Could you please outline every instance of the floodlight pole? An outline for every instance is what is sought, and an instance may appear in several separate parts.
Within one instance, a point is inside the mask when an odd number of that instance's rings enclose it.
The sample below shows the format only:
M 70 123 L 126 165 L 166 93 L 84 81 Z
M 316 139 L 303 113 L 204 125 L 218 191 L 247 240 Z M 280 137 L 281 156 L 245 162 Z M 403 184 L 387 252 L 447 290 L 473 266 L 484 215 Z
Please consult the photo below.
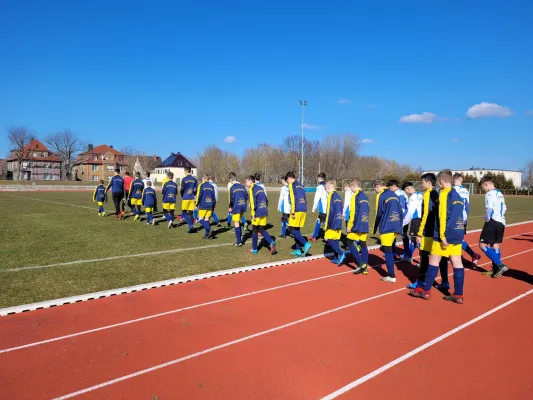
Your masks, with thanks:
M 304 107 L 307 106 L 307 102 L 304 100 L 305 101 L 300 101 L 300 105 L 302 110 L 301 134 L 301 153 L 300 172 L 300 179 L 303 186 L 304 182 L 304 132 Z

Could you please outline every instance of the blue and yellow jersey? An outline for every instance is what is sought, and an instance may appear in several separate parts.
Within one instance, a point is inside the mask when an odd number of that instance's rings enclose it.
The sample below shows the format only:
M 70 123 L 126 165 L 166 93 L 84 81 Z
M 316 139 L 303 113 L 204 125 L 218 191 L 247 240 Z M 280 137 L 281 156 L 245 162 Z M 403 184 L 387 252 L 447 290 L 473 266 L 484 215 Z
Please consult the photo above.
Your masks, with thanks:
M 463 218 L 464 202 L 459 193 L 455 190 L 451 188 L 443 188 L 439 194 L 439 198 L 438 213 L 436 213 L 436 219 L 433 239 L 440 242 L 445 240 L 450 244 L 461 244 L 464 238 L 464 220 Z
M 263 187 L 256 183 L 251 186 L 249 190 L 249 194 L 251 214 L 252 218 L 259 218 L 268 216 L 268 201 L 267 196 Z
M 93 201 L 98 202 L 103 202 L 107 199 L 107 195 L 105 186 L 104 185 L 100 185 L 96 187 L 93 193 Z
M 211 211 L 214 210 L 216 202 L 215 199 L 215 191 L 212 185 L 208 182 L 202 182 L 198 187 L 196 199 L 196 205 L 199 210 L 207 210 Z
M 350 213 L 350 218 L 348 222 L 348 231 L 355 233 L 369 233 L 369 219 L 370 213 L 369 200 L 367 195 L 363 191 L 359 190 L 351 195 L 350 206 L 350 210 L 356 210 Z
M 177 201 L 177 197 L 178 189 L 177 185 L 174 181 L 168 180 L 164 185 L 162 191 L 162 202 L 165 203 L 174 203 Z
M 379 228 L 380 234 L 393 233 L 401 233 L 403 229 L 403 210 L 398 196 L 388 188 L 386 188 L 376 195 L 376 217 L 373 230 L 374 235 Z
M 307 212 L 307 208 L 306 195 L 305 189 L 303 185 L 297 181 L 292 182 L 294 183 L 289 184 L 289 199 L 291 206 L 291 214 L 298 212 Z
M 156 192 L 152 187 L 148 187 L 142 191 L 142 203 L 145 208 L 154 208 L 157 202 L 157 197 Z
M 334 192 L 327 194 L 326 216 L 326 220 L 325 224 L 327 229 L 336 230 L 342 230 L 343 222 L 343 202 L 340 195 L 334 191 Z
M 422 218 L 418 234 L 417 236 L 429 238 L 432 238 L 434 233 L 437 209 L 439 201 L 439 195 L 436 190 L 432 189 L 427 189 L 424 193 L 422 197 Z
M 130 198 L 137 199 L 141 199 L 142 197 L 143 192 L 144 188 L 144 184 L 143 180 L 139 178 L 140 179 L 135 179 L 132 183 L 130 187 Z
M 180 192 L 183 200 L 195 200 L 196 192 L 197 194 L 198 184 L 196 178 L 191 175 L 188 175 L 182 179 L 181 182 Z
M 229 208 L 231 208 L 233 214 L 244 214 L 246 211 L 248 199 L 248 195 L 246 190 L 244 186 L 237 182 L 231 186 L 230 191 L 230 197 Z
M 110 190 L 111 188 L 112 193 L 117 193 L 124 192 L 124 180 L 121 176 L 117 175 L 116 175 L 111 178 L 106 188 L 106 192 Z

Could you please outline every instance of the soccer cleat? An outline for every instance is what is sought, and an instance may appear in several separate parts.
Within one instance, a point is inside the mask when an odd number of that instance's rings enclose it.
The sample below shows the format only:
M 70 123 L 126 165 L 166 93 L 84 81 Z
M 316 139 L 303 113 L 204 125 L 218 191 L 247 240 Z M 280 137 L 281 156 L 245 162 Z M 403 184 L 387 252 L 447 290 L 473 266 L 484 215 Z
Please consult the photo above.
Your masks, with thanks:
M 155 219 L 152 219 L 151 221 L 151 225 L 154 226 L 156 225 Z
M 439 290 L 450 290 L 451 287 L 449 282 L 444 282 L 434 286 Z
M 102 217 L 105 217 L 106 215 L 105 211 L 104 213 L 103 211 L 101 214 Z
M 150 222 L 148 221 L 147 220 L 145 224 L 147 225 L 150 225 Z
M 242 247 L 243 245 L 242 241 L 241 243 L 237 243 L 237 242 L 233 244 L 233 246 L 238 247 Z
M 507 265 L 503 264 L 499 264 L 495 270 L 493 271 L 492 278 L 497 278 L 510 269 L 509 268 Z
M 101 216 L 101 213 L 99 211 L 98 216 Z
M 219 223 L 218 222 L 217 227 L 222 227 L 222 225 L 223 224 Z
M 332 257 L 334 258 L 330 259 L 330 262 L 333 264 L 338 264 L 339 260 L 338 258 Z
M 134 222 L 135 222 L 139 221 L 140 217 L 141 216 L 137 215 L 134 217 Z
M 314 243 L 315 241 L 316 243 L 317 238 L 315 238 L 311 236 L 312 237 L 308 237 L 308 240 Z
M 384 282 L 391 283 L 396 283 L 396 278 L 394 277 L 395 278 L 387 276 L 386 277 L 382 277 L 380 280 Z
M 476 253 L 472 256 L 472 265 L 473 263 L 476 267 L 477 266 L 479 261 L 480 261 L 481 257 L 482 256 Z
M 302 255 L 304 256 L 308 256 L 307 255 L 312 246 L 311 243 L 307 242 L 304 246 Z
M 248 251 L 252 254 L 258 254 L 258 251 L 253 249 L 251 249 Z
M 122 220 L 123 219 L 123 215 L 125 214 L 121 213 L 118 218 L 120 219 L 118 220 Z
M 277 252 L 276 246 L 275 242 L 272 242 L 270 246 L 270 249 L 271 255 L 275 255 Z
M 168 223 L 168 228 L 171 229 L 173 228 L 173 223 L 174 222 L 170 221 Z
M 416 282 L 415 282 L 408 284 L 406 287 L 406 288 L 411 289 L 416 289 L 418 287 L 418 283 Z
M 492 270 L 488 271 L 482 272 L 482 275 L 489 276 L 493 276 L 494 272 L 494 270 Z
M 415 289 L 411 289 L 408 294 L 413 297 L 418 298 L 424 299 L 425 300 L 429 300 L 430 298 L 430 292 L 427 292 L 425 291 L 421 288 L 417 288 Z
M 291 255 L 298 257 L 301 257 L 302 255 L 302 254 L 301 250 L 296 250 L 292 252 L 291 251 Z
M 453 302 L 457 304 L 463 304 L 463 296 L 459 296 L 454 294 L 446 296 L 443 297 L 443 299 L 447 301 Z
M 337 264 L 339 267 L 343 265 L 345 261 L 346 257 L 346 253 L 341 253 L 341 254 L 338 260 Z
M 355 275 L 360 274 L 367 275 L 368 273 L 368 269 L 366 264 L 362 264 L 362 265 L 356 268 L 353 273 Z

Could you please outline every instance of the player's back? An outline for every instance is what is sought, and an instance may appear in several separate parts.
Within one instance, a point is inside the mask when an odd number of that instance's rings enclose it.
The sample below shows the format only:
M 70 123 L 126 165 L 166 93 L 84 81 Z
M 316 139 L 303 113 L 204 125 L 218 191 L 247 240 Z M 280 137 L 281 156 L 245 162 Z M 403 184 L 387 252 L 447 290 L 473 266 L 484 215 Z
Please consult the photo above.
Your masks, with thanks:
M 485 198 L 485 202 L 486 208 L 492 209 L 492 212 L 490 216 L 492 219 L 505 225 L 506 223 L 505 214 L 507 209 L 504 196 L 500 190 L 496 189 L 493 189 L 486 193 Z
M 235 182 L 231 187 L 230 192 L 230 205 L 232 208 L 232 212 L 238 214 L 246 213 L 246 209 L 248 197 L 245 187 L 239 182 Z
M 183 200 L 194 200 L 195 198 L 197 188 L 198 184 L 196 178 L 191 175 L 188 175 L 182 179 L 181 184 L 181 193 Z
M 264 189 L 261 185 L 254 184 L 251 190 L 251 195 L 250 195 L 252 207 L 255 217 L 261 217 L 268 216 L 268 201 L 266 193 Z
M 157 199 L 157 196 L 155 191 L 152 187 L 148 187 L 144 189 L 143 194 L 143 204 L 144 206 L 149 208 L 153 207 L 156 203 Z
M 177 199 L 178 188 L 176 183 L 174 181 L 170 180 L 164 184 L 162 191 L 163 199 L 164 204 L 165 203 L 175 203 Z
M 307 212 L 307 205 L 306 194 L 304 186 L 298 181 L 294 181 L 293 183 L 289 184 L 289 191 L 290 195 L 289 198 L 291 202 L 291 207 L 294 207 L 294 212 Z

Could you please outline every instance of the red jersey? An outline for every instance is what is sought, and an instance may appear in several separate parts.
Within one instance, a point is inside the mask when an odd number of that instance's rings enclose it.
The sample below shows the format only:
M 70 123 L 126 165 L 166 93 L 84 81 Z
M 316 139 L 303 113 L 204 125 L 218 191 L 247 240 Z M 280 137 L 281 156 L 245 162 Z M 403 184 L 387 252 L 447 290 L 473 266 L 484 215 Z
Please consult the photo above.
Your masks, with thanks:
M 129 176 L 125 176 L 124 179 L 124 187 L 126 191 L 129 191 L 131 187 L 132 182 L 134 181 L 133 177 Z

